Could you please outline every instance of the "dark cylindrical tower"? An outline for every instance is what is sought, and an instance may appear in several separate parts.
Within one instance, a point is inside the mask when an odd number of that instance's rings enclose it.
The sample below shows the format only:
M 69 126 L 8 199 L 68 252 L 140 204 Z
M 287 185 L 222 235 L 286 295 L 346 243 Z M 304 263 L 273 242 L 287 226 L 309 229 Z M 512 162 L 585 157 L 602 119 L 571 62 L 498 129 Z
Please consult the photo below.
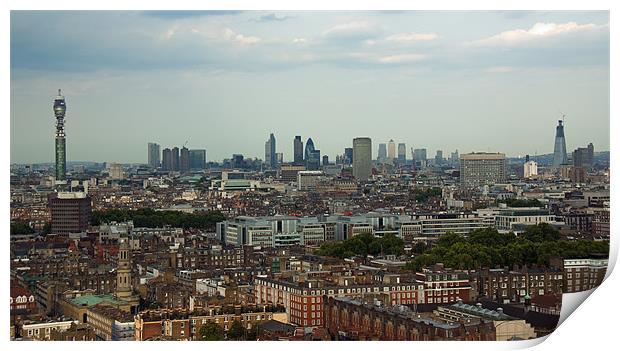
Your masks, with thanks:
M 64 125 L 64 121 L 66 110 L 65 98 L 61 95 L 61 91 L 59 88 L 58 95 L 54 99 L 54 103 L 53 108 L 56 119 L 55 149 L 55 163 L 56 161 L 55 176 L 57 181 L 62 181 L 66 180 L 66 147 Z

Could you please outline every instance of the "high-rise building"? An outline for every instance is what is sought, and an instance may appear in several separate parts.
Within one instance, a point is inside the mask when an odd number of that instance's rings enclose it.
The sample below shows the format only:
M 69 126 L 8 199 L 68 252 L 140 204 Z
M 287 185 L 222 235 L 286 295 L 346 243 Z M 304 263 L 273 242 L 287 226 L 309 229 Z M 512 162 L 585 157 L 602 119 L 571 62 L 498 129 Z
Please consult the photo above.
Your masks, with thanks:
M 524 178 L 530 178 L 534 177 L 538 175 L 538 166 L 537 162 L 527 160 L 524 164 L 524 172 L 523 174 Z
M 414 152 L 414 156 L 416 161 L 426 161 L 427 159 L 427 150 L 424 148 L 420 149 L 415 149 Z
M 48 204 L 51 216 L 51 233 L 58 234 L 84 232 L 88 228 L 91 217 L 92 206 L 90 197 L 83 192 L 59 192 L 57 193 L 51 193 L 48 198 Z
M 181 173 L 185 173 L 189 171 L 190 167 L 190 158 L 189 149 L 187 149 L 184 145 L 180 151 L 180 155 L 179 170 Z
M 121 164 L 115 163 L 110 163 L 108 166 L 108 173 L 111 179 L 119 180 L 124 179 L 124 172 Z
M 329 159 L 328 155 L 323 155 L 322 160 L 322 165 L 324 166 L 329 165 Z
M 387 144 L 385 143 L 380 143 L 379 142 L 378 147 L 377 161 L 381 163 L 385 162 L 387 159 Z
M 561 165 L 568 163 L 568 159 L 566 149 L 563 121 L 559 119 L 556 129 L 555 143 L 554 147 L 553 166 L 558 167 Z
M 304 155 L 305 164 L 307 170 L 318 170 L 320 166 L 320 150 L 316 150 L 312 139 L 310 137 L 306 143 Z
M 304 161 L 303 148 L 303 142 L 301 138 L 301 136 L 295 136 L 294 143 L 294 152 L 293 163 L 296 165 L 303 165 Z
M 273 133 L 271 133 L 269 138 L 265 143 L 265 163 L 268 169 L 276 169 L 277 167 L 276 144 L 276 140 Z
M 437 150 L 435 158 L 435 165 L 439 166 L 443 164 L 443 154 L 442 150 Z
M 232 165 L 232 168 L 236 169 L 240 169 L 244 168 L 244 156 L 241 154 L 233 154 L 232 157 L 231 161 Z
M 573 165 L 576 167 L 582 167 L 586 169 L 591 168 L 594 162 L 594 147 L 591 142 L 586 148 L 578 148 L 573 151 Z
M 457 167 L 459 162 L 459 155 L 458 150 L 453 151 L 451 154 L 450 162 L 452 167 Z
M 361 137 L 353 139 L 353 176 L 357 179 L 363 181 L 368 180 L 371 175 L 371 170 L 372 162 L 371 158 L 372 152 L 371 139 L 367 137 Z
M 170 148 L 164 148 L 162 154 L 162 169 L 165 171 L 171 171 L 173 170 L 172 151 Z
M 344 163 L 348 165 L 351 165 L 353 161 L 353 148 L 345 148 L 344 151 L 344 159 L 345 157 Z
M 487 184 L 489 185 L 502 182 L 506 180 L 506 159 L 504 154 L 498 153 L 474 153 L 464 154 L 460 156 L 460 178 L 461 186 L 468 187 L 476 187 Z
M 405 165 L 406 163 L 406 144 L 404 143 L 399 143 L 398 146 L 398 163 L 401 165 Z
M 160 145 L 156 143 L 148 143 L 148 165 L 154 168 L 160 167 Z
M 390 140 L 388 143 L 388 159 L 391 163 L 396 157 L 396 151 L 395 144 L 394 140 L 390 139 Z
M 62 181 L 66 180 L 66 145 L 64 125 L 64 120 L 66 112 L 66 106 L 65 97 L 61 94 L 61 90 L 59 88 L 58 95 L 54 99 L 53 110 L 55 115 L 56 121 L 55 148 L 55 177 L 57 181 Z
M 190 164 L 189 166 L 191 170 L 204 170 L 206 167 L 206 150 L 202 149 L 191 149 L 193 150 L 189 150 L 189 160 Z
M 180 167 L 180 151 L 178 147 L 174 147 L 173 149 L 172 147 L 172 171 L 179 171 Z

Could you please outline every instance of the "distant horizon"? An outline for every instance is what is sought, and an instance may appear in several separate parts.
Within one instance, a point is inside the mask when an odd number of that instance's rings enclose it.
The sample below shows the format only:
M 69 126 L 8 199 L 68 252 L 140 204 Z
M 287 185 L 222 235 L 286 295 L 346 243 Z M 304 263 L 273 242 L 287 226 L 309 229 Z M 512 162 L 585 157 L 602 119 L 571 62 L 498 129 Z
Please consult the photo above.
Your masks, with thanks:
M 94 163 L 116 163 L 124 165 L 137 165 L 141 164 L 148 165 L 147 159 L 143 162 L 124 162 L 110 161 L 80 160 L 72 161 L 74 160 L 67 160 L 67 164 Z M 11 165 L 54 165 L 56 161 L 44 161 L 42 162 L 11 162 Z M 553 157 L 553 152 L 549 153 L 533 155 L 529 155 L 530 158 L 545 157 Z M 524 159 L 527 155 L 525 154 L 521 156 L 506 155 L 506 158 L 511 159 Z M 216 163 L 221 163 L 225 159 L 229 159 L 231 158 L 226 158 L 218 160 L 210 160 L 207 158 L 207 163 L 215 162 Z M 610 153 L 610 150 L 603 150 L 601 151 L 595 151 L 593 154 Z M 434 159 L 434 156 L 427 154 L 427 160 Z M 289 161 L 284 161 L 283 164 L 288 164 L 294 162 L 291 160 Z M 377 161 L 376 155 L 372 157 L 372 161 Z M 261 157 L 248 157 L 251 159 L 257 158 L 262 159 Z M 410 160 L 412 159 L 409 155 L 406 159 Z M 449 153 L 447 158 L 445 155 L 444 158 L 449 160 Z M 472 151 L 475 152 L 488 152 L 486 151 Z M 571 158 L 572 151 L 568 153 Z M 330 163 L 332 163 L 332 158 L 330 155 Z M 244 159 L 248 158 L 244 154 Z M 469 151 L 462 154 L 470 153 Z M 463 153 L 459 152 L 459 156 Z M 207 155 L 208 157 L 208 149 L 207 151 Z
M 412 148 L 426 147 L 430 159 L 437 151 L 466 153 L 472 151 L 502 152 L 507 155 L 541 154 L 541 150 L 553 150 L 556 123 L 565 114 L 567 151 L 593 143 L 596 149 L 610 150 L 610 124 L 609 11 L 336 11 L 308 12 L 286 11 L 11 11 L 10 161 L 15 164 L 45 163 L 54 158 L 54 131 L 53 98 L 60 87 L 67 101 L 66 126 L 67 159 L 100 159 L 104 162 L 139 163 L 146 159 L 146 143 L 157 142 L 162 148 L 186 145 L 191 149 L 207 149 L 207 160 L 222 160 L 237 152 L 245 157 L 264 159 L 264 143 L 275 130 L 277 152 L 282 152 L 285 160 L 293 160 L 293 137 L 300 134 L 304 143 L 311 136 L 316 148 L 333 160 L 358 136 L 373 135 L 373 159 L 381 142 L 406 143 L 408 159 Z

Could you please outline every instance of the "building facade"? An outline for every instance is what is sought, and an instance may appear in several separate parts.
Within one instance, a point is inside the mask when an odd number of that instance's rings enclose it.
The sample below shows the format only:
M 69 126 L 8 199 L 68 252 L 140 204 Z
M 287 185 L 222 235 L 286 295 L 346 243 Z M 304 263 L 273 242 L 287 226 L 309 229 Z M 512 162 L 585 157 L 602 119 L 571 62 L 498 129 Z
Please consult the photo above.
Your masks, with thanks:
M 371 171 L 372 163 L 371 158 L 372 152 L 371 139 L 363 137 L 353 139 L 353 177 L 360 181 L 365 181 L 369 179 L 371 175 Z

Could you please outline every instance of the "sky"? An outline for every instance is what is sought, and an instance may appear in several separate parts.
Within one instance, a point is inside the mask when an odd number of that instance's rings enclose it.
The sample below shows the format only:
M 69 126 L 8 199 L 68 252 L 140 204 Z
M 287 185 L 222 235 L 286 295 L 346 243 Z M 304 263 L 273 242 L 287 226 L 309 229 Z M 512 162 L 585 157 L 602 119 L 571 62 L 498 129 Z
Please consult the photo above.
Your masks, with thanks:
M 220 161 L 236 153 L 264 159 L 265 142 L 273 132 L 286 162 L 292 160 L 294 135 L 312 138 L 316 148 L 333 159 L 358 136 L 372 137 L 374 158 L 380 142 L 406 143 L 408 159 L 412 148 L 427 148 L 429 157 L 443 149 L 444 157 L 454 150 L 503 152 L 510 156 L 552 153 L 556 123 L 564 114 L 567 151 L 593 143 L 596 151 L 610 150 L 609 12 L 457 11 L 313 12 L 261 11 L 11 11 L 11 91 L 10 104 L 11 163 L 53 162 L 55 122 L 51 103 L 60 87 L 66 98 L 67 161 L 147 162 L 147 142 L 158 142 L 162 148 L 173 146 L 206 149 L 208 161 Z

